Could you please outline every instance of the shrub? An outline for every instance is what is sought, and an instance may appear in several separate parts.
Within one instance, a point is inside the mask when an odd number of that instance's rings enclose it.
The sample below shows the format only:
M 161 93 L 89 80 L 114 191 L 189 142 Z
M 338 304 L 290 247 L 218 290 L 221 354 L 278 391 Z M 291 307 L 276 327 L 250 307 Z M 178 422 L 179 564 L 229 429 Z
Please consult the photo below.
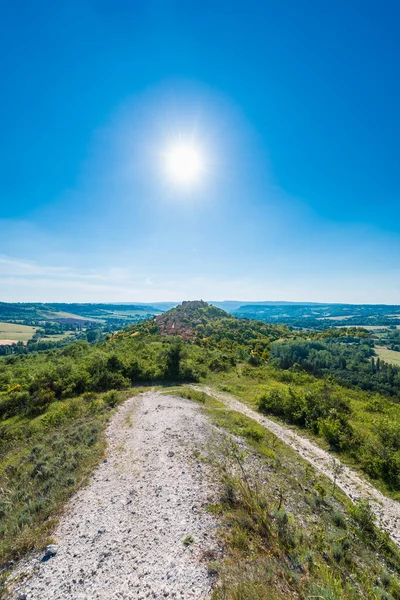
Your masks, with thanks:
M 264 435 L 263 431 L 262 429 L 255 426 L 251 427 L 250 426 L 248 427 L 244 427 L 242 431 L 242 435 L 253 440 L 257 442 L 259 442 L 263 439 Z
M 273 389 L 265 394 L 264 394 L 259 398 L 258 405 L 259 410 L 264 413 L 271 413 L 277 416 L 283 416 L 285 411 L 284 407 L 285 401 L 285 394 L 281 392 L 277 389 Z
M 248 360 L 248 364 L 255 367 L 260 366 L 263 362 L 262 358 L 256 353 L 254 353 L 252 352 Z
M 335 511 L 335 512 L 332 513 L 332 520 L 335 525 L 340 528 L 345 529 L 346 527 L 346 522 L 344 516 L 340 513 Z
M 184 546 L 188 546 L 194 543 L 194 539 L 193 536 L 189 535 L 184 538 L 183 543 Z
M 337 562 L 340 562 L 344 557 L 344 553 L 343 548 L 341 544 L 337 542 L 333 542 L 331 546 L 331 551 L 332 555 Z
M 360 528 L 362 532 L 372 533 L 375 529 L 375 517 L 369 501 L 365 499 L 360 499 L 356 503 L 350 507 L 349 511 L 354 520 Z
M 110 391 L 104 394 L 103 399 L 105 403 L 109 406 L 113 408 L 119 403 L 120 399 L 120 395 L 118 391 L 116 390 L 110 390 Z
M 279 539 L 280 539 L 284 547 L 294 547 L 296 543 L 295 536 L 293 532 L 291 531 L 289 515 L 284 509 L 280 509 L 275 512 L 275 524 Z

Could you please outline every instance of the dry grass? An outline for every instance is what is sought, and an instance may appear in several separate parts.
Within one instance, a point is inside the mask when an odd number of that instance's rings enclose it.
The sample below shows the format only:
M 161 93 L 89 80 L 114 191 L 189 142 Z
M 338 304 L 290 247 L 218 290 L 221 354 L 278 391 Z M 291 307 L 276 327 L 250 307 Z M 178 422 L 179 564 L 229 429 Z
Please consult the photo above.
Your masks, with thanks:
M 127 398 L 141 393 L 147 388 L 135 388 L 101 394 L 88 394 L 60 402 L 54 401 L 44 414 L 31 418 L 25 416 L 13 417 L 1 422 L 0 457 L 0 549 L 0 599 L 5 592 L 2 587 L 1 572 L 8 561 L 18 559 L 33 550 L 41 549 L 50 543 L 53 530 L 65 504 L 71 496 L 87 479 L 103 455 L 105 447 L 104 429 L 116 406 Z
M 218 583 L 212 595 L 212 600 L 308 600 L 312 598 L 324 600 L 400 600 L 400 556 L 396 547 L 375 527 L 365 506 L 353 506 L 338 489 L 333 497 L 331 483 L 324 477 L 319 475 L 291 449 L 252 419 L 229 409 L 207 394 L 182 386 L 171 392 L 195 401 L 221 431 L 228 433 L 210 444 L 208 458 L 219 476 L 220 501 L 208 506 L 208 510 L 219 517 L 222 523 L 220 533 L 225 549 L 224 557 L 209 564 L 209 572 L 218 575 Z M 366 514 L 368 527 L 364 523 Z
M 375 350 L 379 357 L 385 361 L 386 362 L 392 364 L 396 366 L 400 366 L 400 352 L 395 351 L 388 349 L 390 348 L 375 346 Z
M 0 340 L 27 341 L 31 339 L 37 328 L 35 327 L 12 323 L 0 322 Z

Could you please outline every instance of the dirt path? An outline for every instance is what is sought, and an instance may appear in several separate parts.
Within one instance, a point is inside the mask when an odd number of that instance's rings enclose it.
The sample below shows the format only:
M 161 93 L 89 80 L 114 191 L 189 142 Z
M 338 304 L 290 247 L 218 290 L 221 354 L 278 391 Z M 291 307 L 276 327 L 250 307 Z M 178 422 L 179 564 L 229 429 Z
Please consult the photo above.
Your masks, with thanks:
M 108 427 L 108 456 L 95 472 L 88 485 L 74 497 L 55 534 L 58 551 L 54 558 L 41 562 L 42 555 L 31 558 L 18 568 L 14 576 L 22 576 L 22 582 L 15 585 L 10 598 L 18 598 L 18 593 L 26 593 L 27 600 L 111 600 L 156 598 L 203 599 L 209 597 L 211 585 L 203 555 L 207 549 L 215 549 L 216 543 L 213 533 L 216 524 L 213 517 L 204 510 L 204 502 L 211 499 L 210 478 L 205 466 L 195 460 L 193 453 L 196 448 L 203 449 L 209 435 L 210 425 L 193 402 L 150 392 L 127 401 L 121 406 Z M 191 535 L 195 543 L 184 546 L 183 540 Z
M 193 388 L 204 392 L 218 399 L 231 409 L 246 415 L 268 429 L 310 463 L 319 471 L 333 480 L 332 463 L 332 456 L 317 445 L 307 439 L 300 436 L 290 429 L 270 419 L 251 409 L 231 395 L 217 391 L 207 386 L 192 386 Z M 395 543 L 400 545 L 400 504 L 386 497 L 370 484 L 347 466 L 343 465 L 343 469 L 337 480 L 337 484 L 348 497 L 354 501 L 360 498 L 365 498 L 370 500 L 380 527 L 388 532 Z

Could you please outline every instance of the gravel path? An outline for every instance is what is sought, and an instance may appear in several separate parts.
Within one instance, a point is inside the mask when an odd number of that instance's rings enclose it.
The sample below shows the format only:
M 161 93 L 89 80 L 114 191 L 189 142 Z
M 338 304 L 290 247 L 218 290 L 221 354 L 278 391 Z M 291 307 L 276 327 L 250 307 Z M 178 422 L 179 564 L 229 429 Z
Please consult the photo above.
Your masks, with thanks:
M 193 402 L 150 392 L 128 400 L 121 406 L 108 427 L 108 456 L 97 469 L 88 485 L 73 498 L 55 534 L 58 551 L 56 556 L 43 563 L 37 555 L 18 567 L 13 577 L 22 576 L 22 583 L 15 584 L 10 598 L 18 598 L 18 593 L 26 593 L 27 600 L 111 600 L 157 598 L 202 599 L 209 597 L 211 590 L 206 561 L 202 560 L 205 550 L 218 549 L 213 533 L 216 523 L 211 515 L 204 510 L 204 504 L 212 499 L 211 479 L 206 467 L 194 459 L 195 448 L 204 449 L 211 426 Z M 183 539 L 191 535 L 195 543 L 184 546 Z
M 253 410 L 229 394 L 219 392 L 207 386 L 192 386 L 193 388 L 211 395 L 223 402 L 226 406 L 249 417 L 268 429 L 310 463 L 319 471 L 333 481 L 332 462 L 332 455 L 327 452 L 311 441 L 299 435 L 289 428 L 269 419 L 261 414 Z M 337 478 L 337 485 L 353 501 L 360 498 L 365 498 L 370 500 L 379 525 L 383 529 L 387 531 L 394 542 L 400 546 L 400 504 L 396 501 L 388 498 L 355 472 L 343 464 L 343 470 Z

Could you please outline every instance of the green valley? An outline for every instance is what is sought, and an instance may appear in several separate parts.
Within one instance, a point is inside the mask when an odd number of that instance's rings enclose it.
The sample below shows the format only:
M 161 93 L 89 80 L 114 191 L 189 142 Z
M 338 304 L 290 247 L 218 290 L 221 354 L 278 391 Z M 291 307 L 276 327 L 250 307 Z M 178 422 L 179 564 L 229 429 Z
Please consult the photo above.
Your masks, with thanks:
M 114 410 L 124 399 L 145 389 L 168 389 L 199 401 L 210 402 L 210 414 L 220 425 L 248 438 L 258 454 L 271 458 L 280 447 L 286 457 L 285 445 L 268 437 L 258 425 L 223 412 L 216 401 L 187 388 L 187 384 L 201 382 L 232 393 L 244 403 L 293 427 L 365 475 L 383 492 L 394 499 L 400 499 L 400 420 L 399 393 L 400 369 L 375 356 L 374 341 L 366 329 L 344 328 L 321 331 L 300 331 L 286 325 L 239 318 L 202 301 L 189 302 L 93 340 L 82 339 L 61 347 L 24 354 L 11 354 L 0 359 L 0 488 L 7 491 L 0 504 L 0 558 L 3 564 L 43 545 L 51 533 L 54 519 L 72 493 L 85 481 L 104 450 L 103 430 Z M 231 568 L 238 569 L 237 558 L 250 544 L 258 557 L 262 547 L 272 548 L 273 562 L 280 561 L 281 552 L 291 552 L 289 538 L 279 539 L 279 526 L 287 537 L 291 529 L 279 512 L 273 517 L 263 511 L 266 530 L 261 530 L 256 515 L 261 505 L 249 508 L 246 488 L 238 481 L 232 482 L 239 504 L 223 504 L 218 510 L 234 519 L 238 540 L 232 540 Z M 387 598 L 398 598 L 396 573 L 400 572 L 400 559 L 391 541 L 370 525 L 371 534 L 357 533 L 351 544 L 359 544 L 357 535 L 366 540 L 367 546 L 383 554 L 392 573 Z M 347 550 L 337 541 L 350 535 L 336 526 L 330 550 L 305 531 L 301 551 L 311 544 L 313 552 L 337 553 L 339 563 Z M 340 568 L 331 589 L 326 575 L 315 578 L 314 587 L 339 590 L 337 596 L 319 595 L 323 598 L 345 598 L 346 591 L 340 587 Z M 326 484 L 315 479 L 312 502 L 319 507 L 325 505 Z M 294 477 L 295 458 L 292 449 L 285 461 L 291 473 L 283 475 L 282 486 Z M 214 598 L 235 598 L 225 566 L 221 567 L 227 593 Z M 244 538 L 240 517 L 256 519 Z M 343 497 L 344 506 L 331 503 L 328 511 L 352 511 L 351 507 Z M 352 520 L 351 531 L 358 531 L 357 518 Z M 319 560 L 316 572 L 323 573 L 323 564 Z M 284 584 L 279 593 L 275 598 L 283 598 Z M 370 591 L 365 597 L 381 598 Z M 366 589 L 370 584 L 363 580 L 360 584 Z M 277 534 L 268 528 L 277 526 Z

